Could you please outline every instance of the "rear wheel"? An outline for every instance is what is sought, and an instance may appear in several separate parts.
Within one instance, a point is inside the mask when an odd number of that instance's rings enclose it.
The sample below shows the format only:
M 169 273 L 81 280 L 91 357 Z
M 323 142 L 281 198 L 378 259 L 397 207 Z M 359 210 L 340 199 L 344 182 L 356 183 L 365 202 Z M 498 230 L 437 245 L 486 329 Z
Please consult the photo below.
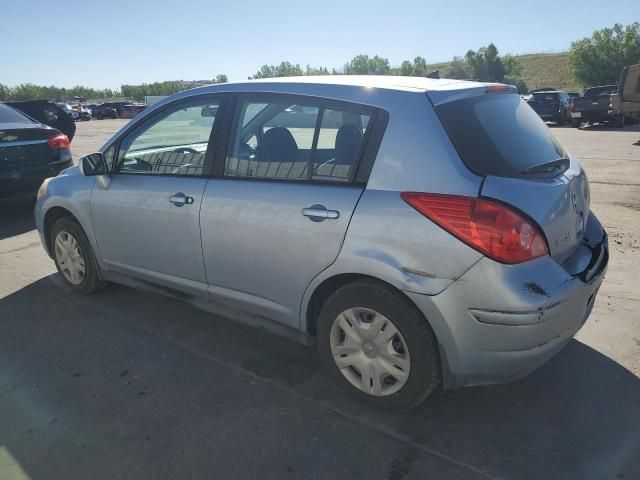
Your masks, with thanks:
M 332 294 L 322 307 L 317 324 L 318 347 L 324 368 L 336 382 L 354 396 L 378 408 L 390 410 L 407 410 L 418 405 L 436 388 L 439 380 L 440 367 L 437 343 L 434 335 L 423 316 L 411 302 L 400 293 L 373 281 L 358 281 L 342 287 Z
M 53 225 L 51 237 L 52 241 L 52 253 L 58 272 L 63 280 L 72 290 L 86 294 L 90 294 L 103 288 L 106 284 L 99 276 L 98 267 L 92 249 L 84 232 L 77 222 L 69 218 L 61 218 Z

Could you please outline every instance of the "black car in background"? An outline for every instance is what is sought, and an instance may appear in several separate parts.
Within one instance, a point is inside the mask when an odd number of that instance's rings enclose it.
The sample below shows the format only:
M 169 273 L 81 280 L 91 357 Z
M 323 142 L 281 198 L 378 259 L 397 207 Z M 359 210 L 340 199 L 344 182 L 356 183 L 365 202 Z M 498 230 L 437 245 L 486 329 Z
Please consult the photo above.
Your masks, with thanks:
M 118 113 L 117 109 L 112 104 L 106 103 L 96 106 L 93 110 L 92 108 L 93 117 L 99 120 L 101 120 L 105 118 L 109 118 L 114 119 L 118 118 Z
M 23 194 L 35 194 L 45 178 L 55 176 L 62 170 L 72 165 L 72 158 L 69 138 L 59 130 L 40 123 L 8 105 L 0 103 L 0 198 L 15 196 Z
M 6 104 L 19 111 L 31 118 L 43 124 L 58 130 L 66 135 L 71 142 L 75 134 L 76 126 L 73 120 L 64 110 L 54 103 L 46 100 L 34 100 L 32 101 L 6 102 Z
M 527 102 L 543 120 L 556 122 L 560 126 L 571 120 L 569 108 L 570 97 L 566 92 L 553 90 L 554 91 L 534 91 Z

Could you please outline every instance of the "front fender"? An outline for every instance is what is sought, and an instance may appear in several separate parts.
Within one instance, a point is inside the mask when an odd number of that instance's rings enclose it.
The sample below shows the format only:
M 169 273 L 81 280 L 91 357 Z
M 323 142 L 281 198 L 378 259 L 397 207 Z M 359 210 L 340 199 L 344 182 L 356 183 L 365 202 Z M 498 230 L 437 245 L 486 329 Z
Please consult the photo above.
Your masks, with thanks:
M 95 183 L 95 177 L 85 177 L 74 172 L 70 172 L 51 179 L 47 185 L 46 192 L 37 201 L 35 207 L 35 221 L 42 243 L 48 255 L 52 256 L 49 246 L 48 237 L 50 232 L 46 231 L 47 226 L 46 221 L 47 215 L 60 208 L 70 213 L 78 222 L 83 229 L 95 253 L 96 258 L 101 268 L 103 267 L 94 233 L 91 214 L 90 203 L 91 193 Z

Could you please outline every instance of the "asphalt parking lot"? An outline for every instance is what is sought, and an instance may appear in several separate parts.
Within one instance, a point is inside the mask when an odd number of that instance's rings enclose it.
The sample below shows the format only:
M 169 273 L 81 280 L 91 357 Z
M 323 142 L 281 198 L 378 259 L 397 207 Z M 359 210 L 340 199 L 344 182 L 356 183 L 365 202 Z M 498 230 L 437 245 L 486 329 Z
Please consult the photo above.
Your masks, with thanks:
M 567 348 L 534 374 L 513 384 L 436 393 L 417 409 L 404 414 L 388 414 L 367 408 L 341 393 L 320 370 L 314 350 L 199 310 L 176 300 L 115 285 L 94 296 L 81 297 L 71 293 L 54 274 L 56 268 L 41 247 L 33 225 L 31 200 L 0 201 L 0 479 L 284 478 L 465 479 L 640 479 L 640 282 L 640 127 L 621 130 L 596 127 L 552 129 L 562 144 L 581 159 L 591 181 L 592 207 L 610 233 L 611 264 L 590 320 Z M 76 158 L 97 149 L 125 120 L 80 122 L 72 146 Z

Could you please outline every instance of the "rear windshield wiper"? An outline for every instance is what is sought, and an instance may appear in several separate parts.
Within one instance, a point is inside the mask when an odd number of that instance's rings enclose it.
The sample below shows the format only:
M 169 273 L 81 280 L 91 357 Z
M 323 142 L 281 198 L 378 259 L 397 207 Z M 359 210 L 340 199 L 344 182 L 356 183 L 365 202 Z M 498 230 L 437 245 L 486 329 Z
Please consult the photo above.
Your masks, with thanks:
M 566 157 L 562 157 L 555 160 L 530 167 L 526 170 L 520 173 L 525 174 L 538 174 L 551 173 L 557 170 L 565 171 L 569 168 L 570 164 L 570 159 Z

